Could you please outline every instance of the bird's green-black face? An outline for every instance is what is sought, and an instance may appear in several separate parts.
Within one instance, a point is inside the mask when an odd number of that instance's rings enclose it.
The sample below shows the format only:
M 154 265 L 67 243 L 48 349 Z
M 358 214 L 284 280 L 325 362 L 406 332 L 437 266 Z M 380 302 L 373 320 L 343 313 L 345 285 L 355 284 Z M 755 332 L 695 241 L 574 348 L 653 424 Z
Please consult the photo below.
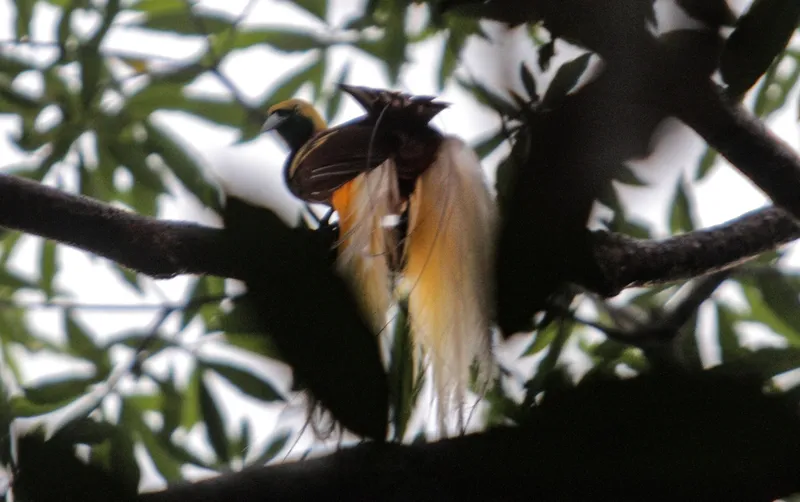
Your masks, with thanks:
M 268 117 L 262 128 L 262 132 L 275 130 L 292 151 L 298 151 L 315 134 L 326 128 L 321 118 L 310 104 L 296 100 L 290 100 L 276 105 L 270 108 Z

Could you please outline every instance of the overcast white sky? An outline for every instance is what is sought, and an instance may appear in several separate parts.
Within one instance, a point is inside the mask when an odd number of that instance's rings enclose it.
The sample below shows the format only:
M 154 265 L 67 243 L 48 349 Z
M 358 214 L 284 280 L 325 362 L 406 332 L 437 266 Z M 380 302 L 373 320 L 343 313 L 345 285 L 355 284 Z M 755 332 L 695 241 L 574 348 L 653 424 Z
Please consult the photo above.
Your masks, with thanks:
M 222 175 L 227 182 L 272 205 L 290 206 L 292 200 L 283 186 L 281 171 L 286 152 L 271 137 L 262 137 L 245 144 L 233 146 L 234 132 L 174 113 L 164 113 L 158 118 L 166 123 L 207 162 L 209 169 Z M 144 298 L 119 282 L 104 261 L 62 246 L 58 254 L 62 267 L 56 283 L 74 293 L 73 301 L 92 304 L 123 304 L 180 302 L 189 279 L 185 277 L 166 281 L 148 281 Z M 635 214 L 653 223 L 658 235 L 667 235 L 665 209 L 671 198 L 674 177 L 694 166 L 703 144 L 692 132 L 684 129 L 660 146 L 649 162 L 659 166 L 644 173 L 649 179 L 663 178 L 658 188 L 624 189 Z M 720 223 L 766 203 L 763 195 L 722 161 L 708 178 L 693 188 L 699 220 L 704 226 Z M 260 46 L 236 54 L 226 60 L 222 70 L 238 85 L 242 94 L 253 101 L 267 93 L 288 71 L 308 61 L 308 55 L 283 56 Z M 494 47 L 479 41 L 470 42 L 466 65 L 472 74 L 478 74 L 495 84 L 516 78 L 519 58 L 524 55 L 529 67 L 534 68 L 536 57 L 519 32 L 511 32 L 498 39 Z M 433 121 L 440 129 L 472 141 L 494 131 L 499 122 L 491 112 L 474 104 L 467 94 L 451 84 L 440 95 L 454 104 Z M 178 60 L 189 58 L 199 50 L 199 43 L 168 36 L 145 36 L 136 29 L 113 29 L 104 48 L 110 50 L 133 51 Z M 409 55 L 411 61 L 403 70 L 400 88 L 416 94 L 437 94 L 435 72 L 442 42 L 441 37 L 414 46 Z M 319 30 L 327 29 L 312 17 L 279 0 L 258 0 L 243 24 L 247 26 L 294 26 Z M 373 59 L 345 48 L 332 48 L 326 77 L 332 82 L 344 63 L 351 63 L 350 83 L 375 87 L 387 87 L 382 68 Z M 103 338 L 131 329 L 145 329 L 153 319 L 154 312 L 115 311 L 111 312 L 82 312 L 80 317 Z M 159 215 L 164 218 L 187 219 L 219 225 L 196 202 L 185 196 L 161 198 Z M 258 427 L 256 437 L 262 442 L 276 423 L 276 407 L 267 409 L 246 399 L 227 410 L 232 417 L 248 416 Z M 9 139 L 20 126 L 13 116 L 0 116 L 0 170 L 24 160 Z M 36 6 L 32 37 L 36 41 L 54 41 L 57 10 L 40 1 Z M 797 149 L 800 142 L 796 120 L 797 108 L 793 105 L 775 116 L 769 124 L 782 138 Z M 29 318 L 41 335 L 58 339 L 61 335 L 59 310 L 36 310 Z M 32 238 L 14 254 L 13 267 L 32 275 L 37 268 L 39 239 Z M 363 0 L 338 0 L 331 11 L 329 24 L 335 27 L 362 9 Z M 0 40 L 13 40 L 12 3 L 8 0 L 0 0 Z M 199 3 L 206 8 L 238 14 L 245 8 L 248 0 L 207 0 Z M 41 377 L 61 369 L 45 356 L 36 356 L 30 376 Z M 225 94 L 224 88 L 210 76 L 191 86 L 194 92 Z M 349 101 L 335 123 L 357 115 L 360 109 Z M 420 7 L 409 14 L 411 21 L 420 22 L 425 11 Z M 89 31 L 95 21 L 88 16 L 77 23 Z M 36 77 L 23 80 L 18 85 L 37 87 Z M 184 336 L 196 338 L 199 332 L 196 326 Z M 497 154 L 486 165 L 490 176 Z M 787 102 L 798 103 L 797 88 Z M 167 323 L 167 331 L 176 329 L 177 322 Z

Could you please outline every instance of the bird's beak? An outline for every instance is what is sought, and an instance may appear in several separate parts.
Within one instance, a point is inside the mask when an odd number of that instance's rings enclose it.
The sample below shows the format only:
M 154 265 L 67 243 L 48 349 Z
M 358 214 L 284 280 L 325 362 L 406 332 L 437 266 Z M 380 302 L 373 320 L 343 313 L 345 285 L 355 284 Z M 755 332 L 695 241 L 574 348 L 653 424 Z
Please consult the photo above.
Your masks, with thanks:
M 273 113 L 267 117 L 267 119 L 262 126 L 260 132 L 263 133 L 273 130 L 280 126 L 286 119 L 288 117 L 283 117 L 277 114 L 278 113 Z

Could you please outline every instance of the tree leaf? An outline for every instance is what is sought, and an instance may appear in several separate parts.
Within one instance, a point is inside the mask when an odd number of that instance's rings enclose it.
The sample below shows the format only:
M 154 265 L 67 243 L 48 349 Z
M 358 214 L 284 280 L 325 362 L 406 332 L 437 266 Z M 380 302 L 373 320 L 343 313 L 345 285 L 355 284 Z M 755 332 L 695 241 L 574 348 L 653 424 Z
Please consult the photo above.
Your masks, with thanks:
M 497 149 L 507 138 L 506 134 L 502 129 L 491 135 L 477 142 L 473 147 L 473 149 L 480 159 L 483 159 Z
M 721 351 L 722 361 L 727 361 L 735 359 L 742 356 L 747 350 L 741 347 L 738 334 L 735 328 L 735 324 L 739 319 L 735 312 L 721 304 L 715 304 L 717 317 L 717 322 L 718 340 Z
M 171 435 L 166 433 L 165 431 L 161 431 L 154 435 L 156 440 L 166 453 L 169 454 L 172 459 L 182 464 L 190 464 L 205 468 L 214 468 L 208 462 L 198 457 L 184 446 L 175 444 L 171 439 Z
M 74 420 L 66 424 L 58 431 L 54 437 L 58 439 L 65 439 L 71 443 L 78 444 L 96 445 L 110 439 L 117 429 L 115 426 L 107 422 L 101 422 L 88 417 L 79 417 Z
M 522 354 L 522 356 L 531 356 L 535 355 L 550 345 L 553 341 L 559 331 L 559 323 L 550 323 L 549 325 L 542 329 L 536 331 L 531 342 Z
M 776 333 L 787 339 L 790 344 L 794 346 L 800 345 L 800 301 L 798 297 L 798 291 L 786 277 L 776 269 L 766 269 L 759 272 L 755 277 L 755 283 L 766 306 L 791 329 Z
M 320 56 L 319 60 L 319 64 L 312 67 L 314 69 L 309 73 L 308 83 L 312 85 L 313 94 L 312 101 L 318 101 L 322 93 L 322 89 L 326 72 L 327 63 L 328 59 L 327 55 L 324 51 Z
M 128 428 L 135 432 L 134 437 L 140 440 L 145 447 L 149 456 L 157 470 L 168 482 L 178 481 L 182 479 L 181 465 L 163 446 L 151 429 L 147 426 L 138 410 L 123 400 L 122 410 L 120 414 L 122 423 L 126 424 Z
M 282 361 L 284 361 L 277 347 L 271 337 L 267 334 L 248 332 L 232 332 L 224 329 L 226 340 L 232 345 L 267 358 Z
M 327 122 L 331 122 L 339 112 L 341 108 L 342 98 L 343 93 L 339 85 L 347 82 L 351 66 L 349 61 L 344 64 L 336 80 L 337 85 L 333 87 L 332 93 L 328 99 L 325 111 L 325 118 Z
M 457 77 L 459 84 L 466 89 L 473 93 L 479 102 L 483 103 L 492 108 L 501 114 L 510 117 L 515 117 L 519 115 L 519 110 L 514 104 L 477 82 L 468 82 Z
M 217 457 L 221 462 L 226 463 L 230 462 L 230 457 L 228 449 L 228 441 L 222 416 L 218 407 L 208 388 L 205 380 L 201 377 L 199 391 L 199 401 L 205 425 L 206 434 L 207 438 Z
M 536 103 L 539 99 L 535 78 L 530 70 L 524 62 L 520 64 L 520 77 L 524 88 L 528 96 L 529 100 Z
M 205 360 L 203 362 L 204 366 L 214 371 L 240 390 L 244 393 L 259 400 L 268 402 L 275 401 L 284 401 L 283 396 L 268 382 L 261 377 L 244 369 L 219 361 L 214 362 Z
M 219 282 L 218 278 L 215 278 L 203 276 L 196 279 L 192 285 L 186 298 L 187 305 L 181 312 L 180 330 L 183 330 L 189 324 L 205 305 L 204 299 L 211 297 L 213 295 L 221 294 L 222 291 L 216 292 L 212 292 L 213 285 Z
M 75 454 L 75 444 L 63 438 L 54 437 L 45 441 L 43 430 L 40 428 L 30 433 L 16 437 L 17 461 L 13 467 L 14 478 L 13 489 L 14 500 L 42 501 L 61 500 L 65 501 L 102 502 L 110 500 L 119 501 L 131 501 L 136 499 L 136 491 L 131 489 L 130 485 L 122 484 L 108 472 L 78 459 Z
M 688 196 L 686 183 L 680 182 L 676 189 L 675 198 L 673 199 L 670 220 L 670 229 L 673 234 L 687 232 L 695 229 L 693 214 L 693 206 Z
M 29 417 L 46 414 L 69 404 L 74 400 L 74 397 L 65 399 L 60 399 L 59 401 L 42 404 L 33 402 L 25 397 L 20 395 L 9 397 L 8 404 L 12 417 Z
M 147 155 L 141 146 L 119 140 L 121 139 L 119 133 L 110 135 L 102 131 L 97 131 L 97 149 L 107 149 L 112 158 L 120 165 L 125 166 L 134 177 L 135 183 L 140 184 L 148 188 L 155 193 L 163 193 L 167 190 L 161 175 L 153 170 L 147 162 Z
M 555 39 L 551 39 L 550 41 L 543 44 L 538 47 L 537 54 L 537 62 L 539 67 L 542 71 L 546 71 L 549 69 L 550 63 L 555 54 Z
M 84 110 L 90 110 L 93 106 L 95 99 L 98 95 L 100 78 L 105 69 L 105 62 L 103 58 L 99 53 L 99 45 L 90 44 L 82 45 L 78 52 L 78 61 L 80 65 L 81 77 L 81 89 L 80 91 L 81 103 Z
M 17 273 L 12 270 L 8 270 L 0 267 L 0 286 L 8 289 L 13 292 L 19 289 L 26 288 L 33 288 L 37 286 L 36 283 L 22 277 Z M 7 297 L 11 295 L 3 295 Z
M 197 12 L 188 13 L 184 3 L 181 9 L 177 10 L 166 9 L 149 11 L 141 27 L 150 29 L 169 32 L 174 34 L 187 35 L 202 35 L 219 34 L 233 27 L 232 19 L 219 15 Z
M 247 454 L 251 444 L 251 429 L 249 421 L 245 418 L 240 419 L 240 428 L 238 437 L 233 439 L 231 449 L 234 453 L 235 456 L 242 458 Z
M 754 113 L 760 117 L 767 118 L 773 113 L 782 108 L 790 94 L 796 85 L 800 76 L 800 56 L 787 54 L 784 58 L 770 66 L 765 75 L 758 90 L 753 108 Z M 784 60 L 788 61 L 792 68 L 791 72 L 787 74 L 778 71 Z
M 98 380 L 93 376 L 89 377 L 85 376 L 69 375 L 68 377 L 49 379 L 33 385 L 27 386 L 24 389 L 26 398 L 32 403 L 42 405 L 60 403 L 73 400 L 84 394 L 89 386 Z
M 792 347 L 790 348 L 763 348 L 752 352 L 746 351 L 740 353 L 739 357 L 727 361 L 709 370 L 713 373 L 730 375 L 739 378 L 745 375 L 754 373 L 763 379 L 767 379 L 800 367 L 800 349 Z
M 408 316 L 407 304 L 403 301 L 398 308 L 398 313 L 395 319 L 393 334 L 392 353 L 388 373 L 390 384 L 390 392 L 392 396 L 393 412 L 392 416 L 394 428 L 393 432 L 394 440 L 400 442 L 405 435 L 408 422 L 414 409 L 415 397 L 413 391 L 413 385 L 415 369 L 414 364 L 413 344 Z
M 64 311 L 64 328 L 67 335 L 68 347 L 70 352 L 80 357 L 88 359 L 98 365 L 100 365 L 102 359 L 105 355 L 105 351 L 101 350 L 95 343 L 93 339 L 87 332 L 74 318 L 71 310 Z
M 555 369 L 564 347 L 572 331 L 574 325 L 573 321 L 563 320 L 557 322 L 556 334 L 553 340 L 549 345 L 549 350 L 536 369 L 531 379 L 525 384 L 526 392 L 525 403 L 533 403 L 537 395 L 543 390 L 545 382 L 549 373 Z
M 163 426 L 161 432 L 162 435 L 169 436 L 181 425 L 182 409 L 182 396 L 174 384 L 174 376 L 170 375 L 166 380 L 157 382 L 162 396 L 160 409 L 163 419 Z
M 387 70 L 389 82 L 392 86 L 396 85 L 402 66 L 407 62 L 406 50 L 408 43 L 408 38 L 405 27 L 405 8 L 398 2 L 393 4 L 393 14 L 389 19 L 381 42 L 383 55 L 383 62 Z
M 166 82 L 164 83 L 154 83 L 149 85 L 127 99 L 125 110 L 131 121 L 142 120 L 148 118 L 150 114 L 160 109 L 184 109 L 180 105 L 187 100 L 183 90 L 183 85 L 179 83 Z
M 217 190 L 204 176 L 202 168 L 194 157 L 187 152 L 185 148 L 176 141 L 168 131 L 150 121 L 144 123 L 147 134 L 146 144 L 154 152 L 159 154 L 185 188 L 193 194 L 208 207 L 220 211 L 220 202 Z
M 505 213 L 509 198 L 514 186 L 517 171 L 522 167 L 528 155 L 529 147 L 531 139 L 529 134 L 523 132 L 516 134 L 514 139 L 510 153 L 498 166 L 496 173 L 496 178 L 495 187 L 497 194 L 497 200 L 501 215 Z
M 42 241 L 39 264 L 40 272 L 40 278 L 39 283 L 42 290 L 48 299 L 52 298 L 54 294 L 54 279 L 57 272 L 56 249 L 57 244 L 53 241 Z
M 449 80 L 460 62 L 460 57 L 463 49 L 470 34 L 470 31 L 463 29 L 458 29 L 458 24 L 449 30 L 447 39 L 443 47 L 441 60 L 439 68 L 437 84 L 439 90 L 442 90 Z
M 71 23 L 73 14 L 77 7 L 74 2 L 70 2 L 70 4 L 63 7 L 57 29 L 57 38 L 62 51 L 72 33 L 72 27 Z
M 10 85 L 14 78 L 18 76 L 21 73 L 35 68 L 35 66 L 32 62 L 16 56 L 12 54 L 0 54 L 0 74 L 5 75 L 9 79 L 1 85 L 3 90 L 11 90 Z
M 800 22 L 800 3 L 795 0 L 754 0 L 748 9 L 739 19 L 735 29 L 728 39 L 720 58 L 720 70 L 723 80 L 727 83 L 729 95 L 736 97 L 744 95 L 768 69 L 778 54 L 783 51 Z
M 328 0 L 293 0 L 293 4 L 308 12 L 324 22 L 326 21 L 327 16 Z
M 586 53 L 562 65 L 557 71 L 546 91 L 541 101 L 543 105 L 553 106 L 570 92 L 575 86 L 588 67 L 592 53 Z
M 237 31 L 231 38 L 227 45 L 232 49 L 241 49 L 263 44 L 267 45 L 279 52 L 288 54 L 329 47 L 330 43 L 312 31 L 305 31 L 294 28 L 270 28 L 268 29 Z
M 703 364 L 699 349 L 697 332 L 698 316 L 696 311 L 681 329 L 677 337 L 677 350 L 678 356 L 686 368 L 695 371 L 699 371 L 703 370 Z M 658 364 L 657 358 L 662 356 L 659 351 L 652 351 L 647 354 L 655 364 Z
M 30 33 L 30 27 L 32 19 L 34 6 L 36 2 L 35 0 L 15 0 L 14 4 L 16 8 L 16 40 L 19 41 L 28 37 Z
M 187 430 L 191 429 L 200 419 L 200 403 L 199 399 L 202 376 L 202 372 L 199 368 L 195 368 L 192 372 L 189 378 L 189 382 L 186 389 L 183 393 L 181 419 L 180 425 Z
M 703 179 L 708 175 L 715 164 L 718 157 L 718 152 L 714 148 L 709 146 L 699 161 L 695 176 L 695 181 L 699 181 Z
M 284 432 L 273 437 L 263 453 L 258 457 L 249 462 L 250 465 L 264 465 L 276 457 L 286 445 L 291 436 L 289 432 Z
M 687 12 L 692 17 L 712 27 L 727 26 L 732 26 L 736 21 L 736 16 L 728 4 L 728 0 L 677 0 L 677 4 Z
M 51 144 L 50 152 L 43 158 L 37 167 L 35 176 L 41 179 L 49 172 L 51 167 L 56 163 L 62 160 L 70 150 L 74 142 L 80 137 L 83 132 L 79 127 L 65 125 L 62 127 L 58 127 L 54 141 Z
M 317 57 L 306 66 L 299 70 L 294 74 L 283 80 L 277 84 L 271 94 L 265 98 L 265 103 L 278 103 L 286 100 L 294 96 L 301 86 L 305 84 L 313 75 L 321 63 L 321 59 Z M 257 128 L 253 135 L 259 134 Z M 247 138 L 247 135 L 243 135 L 243 140 Z
M 131 7 L 140 12 L 151 14 L 170 12 L 186 12 L 186 4 L 185 0 L 140 0 Z
M 110 468 L 116 480 L 128 491 L 135 494 L 138 493 L 138 487 L 140 479 L 140 469 L 135 457 L 134 447 L 131 435 L 124 433 L 128 431 L 117 430 L 110 442 Z

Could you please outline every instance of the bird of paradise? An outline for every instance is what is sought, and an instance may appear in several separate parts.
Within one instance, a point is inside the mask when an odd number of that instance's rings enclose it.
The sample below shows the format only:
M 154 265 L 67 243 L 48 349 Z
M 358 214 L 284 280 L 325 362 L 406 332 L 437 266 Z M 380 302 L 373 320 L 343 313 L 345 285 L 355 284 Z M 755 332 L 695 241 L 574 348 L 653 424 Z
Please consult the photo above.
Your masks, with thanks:
M 486 383 L 491 365 L 491 321 L 493 300 L 492 249 L 496 212 L 478 157 L 461 139 L 437 131 L 428 123 L 449 105 L 433 98 L 342 84 L 341 88 L 366 110 L 366 115 L 330 129 L 311 104 L 295 98 L 272 106 L 262 131 L 275 130 L 291 150 L 285 166 L 285 181 L 293 195 L 308 203 L 328 204 L 338 215 L 339 234 L 337 264 L 340 273 L 349 281 L 367 320 L 377 334 L 386 328 L 389 309 L 396 301 L 407 301 L 412 340 L 430 366 L 435 392 L 440 429 L 447 430 L 447 420 L 454 410 L 458 412 L 458 424 L 463 427 L 464 407 L 470 382 L 472 365 L 477 364 L 482 381 Z

